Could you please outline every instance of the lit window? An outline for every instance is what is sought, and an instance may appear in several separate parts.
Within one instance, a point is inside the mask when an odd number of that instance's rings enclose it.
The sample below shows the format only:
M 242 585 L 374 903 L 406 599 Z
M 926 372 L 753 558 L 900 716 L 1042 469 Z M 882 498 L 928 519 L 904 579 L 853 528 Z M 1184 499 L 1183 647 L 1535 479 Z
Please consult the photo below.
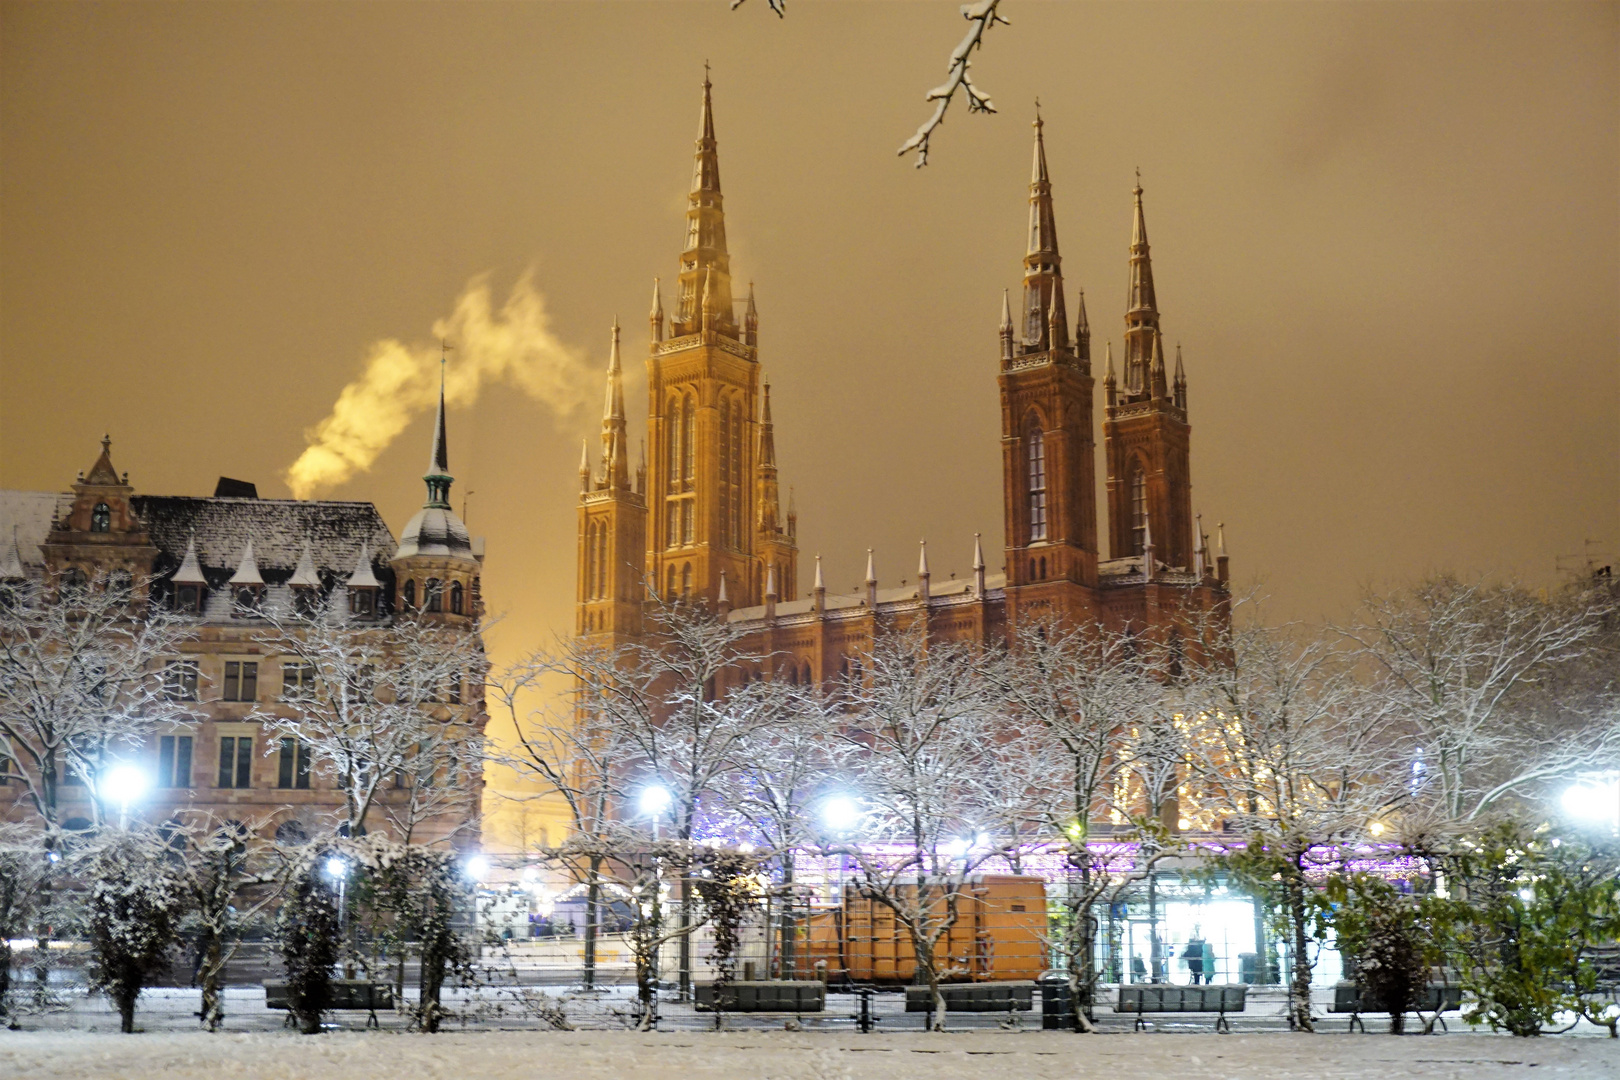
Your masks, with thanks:
M 1047 481 L 1044 433 L 1036 427 L 1027 439 L 1029 518 L 1029 538 L 1031 542 L 1042 540 L 1047 538 Z
M 110 507 L 107 503 L 103 502 L 97 504 L 92 511 L 90 529 L 91 533 L 106 533 L 110 531 L 111 517 Z

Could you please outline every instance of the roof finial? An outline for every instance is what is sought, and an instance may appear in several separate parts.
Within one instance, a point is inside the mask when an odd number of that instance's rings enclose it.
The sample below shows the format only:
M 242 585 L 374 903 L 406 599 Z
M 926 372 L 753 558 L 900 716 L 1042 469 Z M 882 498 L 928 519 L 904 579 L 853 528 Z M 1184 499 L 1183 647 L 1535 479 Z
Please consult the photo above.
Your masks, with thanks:
M 819 590 L 825 588 L 822 570 L 822 561 L 821 556 L 818 552 L 815 557 L 815 575 L 813 588 Z

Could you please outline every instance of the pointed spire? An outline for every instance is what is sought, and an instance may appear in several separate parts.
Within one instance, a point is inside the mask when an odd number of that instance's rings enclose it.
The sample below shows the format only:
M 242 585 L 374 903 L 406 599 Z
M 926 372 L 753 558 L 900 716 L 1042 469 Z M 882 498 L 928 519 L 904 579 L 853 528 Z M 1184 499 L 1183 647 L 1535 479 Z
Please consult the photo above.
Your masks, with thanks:
M 655 276 L 651 311 L 649 312 L 650 338 L 655 344 L 664 340 L 664 311 L 660 288 L 660 279 Z
M 771 417 L 770 384 L 764 381 L 756 460 L 756 491 L 760 530 L 768 535 L 774 535 L 781 520 L 777 463 L 774 446 L 774 428 Z
M 427 488 L 427 500 L 423 506 L 450 509 L 449 494 L 453 477 L 449 474 L 448 463 L 445 406 L 445 360 L 441 355 L 441 384 L 439 390 L 434 436 L 428 471 L 423 478 Z
M 1090 339 L 1091 335 L 1083 288 L 1078 290 L 1077 297 L 1078 313 L 1075 332 L 1075 346 L 1078 359 L 1082 362 L 1082 366 L 1089 372 L 1091 355 L 1090 350 Z
M 1169 394 L 1166 377 L 1165 362 L 1162 345 L 1162 335 L 1155 331 L 1153 338 L 1153 350 L 1151 374 L 1151 394 L 1154 400 L 1162 400 L 1168 398 Z
M 264 580 L 261 575 L 256 561 L 253 542 L 251 537 L 246 543 L 239 561 L 237 569 L 228 582 L 233 585 L 264 585 Z
M 777 599 L 779 595 L 776 574 L 776 567 L 774 561 L 769 561 L 767 565 L 767 573 L 765 589 L 765 596 L 768 601 Z
M 1176 357 L 1173 387 L 1173 398 L 1176 406 L 1182 410 L 1186 410 L 1186 379 L 1182 356 L 1181 345 L 1178 341 L 1176 348 Z
M 1193 572 L 1196 578 L 1201 581 L 1205 575 L 1207 566 L 1206 557 L 1206 542 L 1201 523 L 1201 512 L 1195 515 Z
M 920 549 L 918 569 L 919 587 L 918 594 L 920 599 L 925 602 L 929 599 L 931 577 L 928 564 L 926 542 L 924 538 L 920 542 Z
M 868 557 L 867 562 L 865 583 L 867 596 L 867 604 L 869 609 L 875 611 L 877 604 L 877 580 L 875 572 L 875 566 L 873 549 L 868 548 L 867 553 Z
M 1027 351 L 1057 350 L 1067 348 L 1067 320 L 1064 308 L 1061 268 L 1050 181 L 1044 147 L 1043 122 L 1037 110 L 1029 201 L 1030 207 L 1028 247 L 1024 261 L 1024 343 Z
M 737 332 L 732 313 L 731 287 L 712 105 L 712 87 L 706 70 L 703 88 L 703 99 L 687 218 L 688 236 L 681 262 L 679 307 L 676 314 L 674 334 L 690 334 L 703 327 L 705 310 L 711 310 L 716 330 L 733 335 Z M 712 298 L 704 302 L 702 293 L 712 289 Z
M 1151 524 L 1150 519 L 1144 517 L 1144 534 L 1142 558 L 1142 569 L 1145 579 L 1150 580 L 1154 577 L 1155 569 L 1154 550 L 1151 531 Z
M 646 489 L 647 463 L 646 442 L 644 437 L 640 442 L 639 463 L 637 469 L 635 490 L 639 494 L 645 494 Z
M 820 554 L 818 552 L 815 557 L 815 573 L 813 589 L 818 590 L 825 590 L 822 568 L 822 562 Z
M 302 544 L 300 555 L 294 571 L 286 584 L 293 587 L 299 587 L 318 588 L 321 583 L 313 562 L 311 547 L 306 538 Z
M 582 452 L 579 469 L 579 473 L 582 491 L 588 491 L 590 487 L 590 481 L 591 471 L 589 457 L 589 438 L 582 438 Z
M 1113 410 L 1117 403 L 1117 382 L 1111 345 L 1111 341 L 1105 344 L 1106 365 L 1103 383 L 1105 392 L 1105 405 L 1108 410 Z
M 1133 190 L 1134 202 L 1133 236 L 1130 251 L 1130 269 L 1126 325 L 1125 360 L 1127 393 L 1153 395 L 1150 367 L 1159 320 L 1142 199 L 1143 191 L 1138 170 L 1137 183 Z
M 369 550 L 369 544 L 363 542 L 357 560 L 356 566 L 346 583 L 349 588 L 376 588 L 381 586 L 374 573 Z
M 605 486 L 614 490 L 624 490 L 629 488 L 629 477 L 626 442 L 627 435 L 620 352 L 620 326 L 615 316 L 611 331 L 611 342 L 602 430 L 602 463 Z
M 976 532 L 974 536 L 975 540 L 973 561 L 972 568 L 973 572 L 975 593 L 982 595 L 985 587 L 985 563 L 980 534 Z
M 16 537 L 16 527 L 14 526 L 8 539 L 6 548 L 0 554 L 0 581 L 11 581 L 22 580 L 27 576 L 20 557 L 20 552 Z M 818 581 L 819 579 L 819 556 L 818 558 Z
M 722 566 L 720 573 L 719 584 L 717 598 L 717 605 L 722 612 L 728 611 L 731 605 L 728 593 L 727 578 L 725 570 Z
M 180 565 L 170 579 L 173 584 L 207 585 L 207 580 L 200 565 L 195 545 L 195 537 L 193 532 L 188 538 L 188 543 Z
M 1224 534 L 1224 522 L 1217 522 L 1217 558 L 1227 558 L 1228 556 Z
M 755 297 L 754 283 L 750 280 L 746 307 L 744 324 L 745 344 L 757 348 L 758 314 Z

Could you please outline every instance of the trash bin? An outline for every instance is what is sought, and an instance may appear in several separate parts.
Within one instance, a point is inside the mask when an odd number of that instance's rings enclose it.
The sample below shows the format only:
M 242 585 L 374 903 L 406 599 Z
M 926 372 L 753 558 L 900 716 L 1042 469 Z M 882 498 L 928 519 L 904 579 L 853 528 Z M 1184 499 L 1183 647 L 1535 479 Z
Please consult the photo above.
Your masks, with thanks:
M 1247 984 L 1255 984 L 1258 967 L 1258 954 L 1251 952 L 1239 953 L 1239 974 L 1238 981 Z
M 1067 975 L 1048 971 L 1037 980 L 1041 995 L 1043 1030 L 1073 1030 L 1075 1026 L 1074 1004 Z

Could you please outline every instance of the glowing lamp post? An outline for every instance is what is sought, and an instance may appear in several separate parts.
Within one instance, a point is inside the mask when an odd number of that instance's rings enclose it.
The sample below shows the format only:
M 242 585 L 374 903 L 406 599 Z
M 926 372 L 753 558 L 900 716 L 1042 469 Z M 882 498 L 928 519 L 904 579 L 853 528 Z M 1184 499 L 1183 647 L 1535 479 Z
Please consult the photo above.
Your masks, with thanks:
M 652 819 L 654 840 L 658 840 L 659 826 L 661 817 L 670 807 L 672 800 L 670 792 L 662 786 L 653 785 L 643 789 L 638 800 L 641 812 Z
M 1561 804 L 1565 813 L 1576 820 L 1607 825 L 1612 832 L 1620 835 L 1620 770 L 1580 773 L 1576 783 L 1563 792 Z
M 117 802 L 120 808 L 120 829 L 127 828 L 128 811 L 130 803 L 139 799 L 149 789 L 150 781 L 146 774 L 135 766 L 126 763 L 113 766 L 102 779 L 101 788 L 104 797 Z
M 347 943 L 346 922 L 346 884 L 349 867 L 347 861 L 339 857 L 334 856 L 327 859 L 323 868 L 328 877 L 337 882 L 339 889 L 339 907 L 340 937 Z

